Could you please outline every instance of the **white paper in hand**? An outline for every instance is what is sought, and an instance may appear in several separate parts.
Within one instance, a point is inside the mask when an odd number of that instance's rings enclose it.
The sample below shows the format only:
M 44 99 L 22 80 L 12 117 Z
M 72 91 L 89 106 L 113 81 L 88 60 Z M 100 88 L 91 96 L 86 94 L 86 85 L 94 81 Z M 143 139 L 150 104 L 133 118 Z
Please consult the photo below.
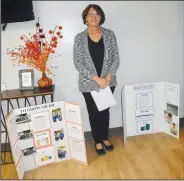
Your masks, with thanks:
M 95 91 L 91 91 L 91 94 L 97 107 L 99 111 L 102 111 L 106 109 L 115 105 L 116 103 L 115 99 L 111 91 L 109 86 L 105 87 L 107 88 L 102 89 L 101 88 L 99 92 Z

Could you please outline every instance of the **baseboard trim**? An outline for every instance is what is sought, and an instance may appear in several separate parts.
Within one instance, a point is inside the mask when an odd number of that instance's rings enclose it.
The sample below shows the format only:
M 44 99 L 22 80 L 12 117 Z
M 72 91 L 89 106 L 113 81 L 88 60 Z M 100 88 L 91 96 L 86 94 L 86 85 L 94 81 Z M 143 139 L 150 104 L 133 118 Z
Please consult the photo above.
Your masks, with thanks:
M 109 131 L 109 137 L 114 136 L 123 136 L 124 135 L 123 132 L 123 127 L 117 127 L 115 128 L 110 128 Z M 85 139 L 92 139 L 92 135 L 91 131 L 87 131 L 89 132 L 84 132 L 84 135 Z
M 109 137 L 114 136 L 123 136 L 124 135 L 123 131 L 123 127 L 117 127 L 115 128 L 110 128 L 109 131 Z M 92 139 L 92 135 L 91 131 L 87 131 L 89 132 L 85 132 L 84 135 L 85 139 Z M 184 128 L 184 118 L 180 118 L 180 128 Z

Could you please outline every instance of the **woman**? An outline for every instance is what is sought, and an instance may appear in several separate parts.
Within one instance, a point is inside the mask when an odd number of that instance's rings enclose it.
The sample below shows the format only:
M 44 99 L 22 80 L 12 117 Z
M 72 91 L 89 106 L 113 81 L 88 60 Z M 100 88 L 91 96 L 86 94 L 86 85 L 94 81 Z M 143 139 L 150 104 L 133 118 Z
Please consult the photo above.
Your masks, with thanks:
M 119 56 L 117 43 L 116 38 L 114 32 L 108 29 L 101 27 L 105 20 L 105 15 L 101 7 L 97 5 L 91 4 L 86 7 L 82 14 L 83 23 L 89 27 L 84 31 L 76 35 L 74 42 L 74 64 L 79 73 L 79 91 L 83 94 L 87 107 L 93 137 L 95 141 L 95 147 L 96 151 L 100 156 L 106 153 L 105 149 L 108 151 L 112 151 L 114 148 L 113 144 L 108 140 L 109 118 L 109 108 L 103 111 L 99 112 L 90 92 L 94 90 L 97 91 L 106 87 L 109 85 L 113 94 L 116 84 L 117 86 L 116 73 L 119 66 Z

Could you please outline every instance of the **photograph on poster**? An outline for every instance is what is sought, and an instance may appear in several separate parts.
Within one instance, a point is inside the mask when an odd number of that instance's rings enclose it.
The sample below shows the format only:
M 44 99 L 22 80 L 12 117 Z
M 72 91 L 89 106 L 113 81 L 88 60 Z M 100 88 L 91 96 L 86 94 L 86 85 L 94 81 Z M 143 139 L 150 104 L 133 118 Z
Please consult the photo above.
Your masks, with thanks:
M 170 125 L 170 133 L 174 135 L 174 136 L 178 136 L 178 128 L 176 127 L 178 127 L 177 124 L 178 123 L 172 122 Z
M 16 124 L 20 124 L 24 123 L 31 122 L 30 115 L 26 113 L 22 114 L 20 114 L 16 116 Z
M 51 145 L 50 130 L 45 130 L 47 131 L 38 132 L 40 133 L 35 133 L 34 136 L 35 145 L 37 148 L 45 146 L 47 146 Z
M 60 130 L 54 131 L 55 139 L 55 141 L 63 140 L 64 138 L 64 129 L 62 127 Z
M 178 116 L 178 106 L 177 106 L 167 103 L 167 111 L 171 112 L 173 115 Z
M 63 121 L 62 120 L 62 116 L 61 109 L 59 108 L 52 110 L 52 116 L 53 122 Z
M 59 160 L 60 159 L 66 158 L 67 157 L 67 153 L 66 146 L 60 146 L 58 147 L 57 148 L 57 152 Z
M 36 151 L 35 147 L 29 147 L 31 148 L 27 148 L 23 150 L 22 149 L 23 156 L 28 156 L 33 154 L 37 152 Z
M 19 139 L 20 140 L 24 140 L 28 139 L 33 138 L 32 130 L 25 130 L 27 131 L 23 131 L 18 133 Z
M 166 123 L 172 123 L 172 118 L 173 120 L 172 116 L 172 113 L 167 111 L 168 110 L 164 110 L 164 119 Z
M 146 120 L 148 121 L 139 121 L 137 122 L 138 132 L 140 134 L 151 132 L 152 132 L 152 121 L 150 120 Z

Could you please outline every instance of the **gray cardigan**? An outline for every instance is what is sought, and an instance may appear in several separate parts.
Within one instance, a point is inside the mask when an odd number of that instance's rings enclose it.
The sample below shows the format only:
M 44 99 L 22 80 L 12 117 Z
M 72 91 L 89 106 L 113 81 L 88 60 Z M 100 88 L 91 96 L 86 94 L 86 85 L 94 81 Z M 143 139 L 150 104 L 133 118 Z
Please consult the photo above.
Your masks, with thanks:
M 81 92 L 90 92 L 94 90 L 99 91 L 100 89 L 99 85 L 93 80 L 92 79 L 93 76 L 97 75 L 97 72 L 91 57 L 88 47 L 88 31 L 87 29 L 82 32 L 76 35 L 74 40 L 73 55 L 74 64 L 79 73 L 79 80 L 78 78 L 79 90 Z M 118 85 L 117 84 L 116 73 L 120 63 L 119 59 L 119 55 L 116 37 L 113 31 L 105 28 L 101 27 L 105 50 L 104 53 L 104 61 L 102 69 L 101 77 L 106 77 L 107 73 L 111 74 L 112 78 L 112 79 L 109 85 L 110 87 Z

